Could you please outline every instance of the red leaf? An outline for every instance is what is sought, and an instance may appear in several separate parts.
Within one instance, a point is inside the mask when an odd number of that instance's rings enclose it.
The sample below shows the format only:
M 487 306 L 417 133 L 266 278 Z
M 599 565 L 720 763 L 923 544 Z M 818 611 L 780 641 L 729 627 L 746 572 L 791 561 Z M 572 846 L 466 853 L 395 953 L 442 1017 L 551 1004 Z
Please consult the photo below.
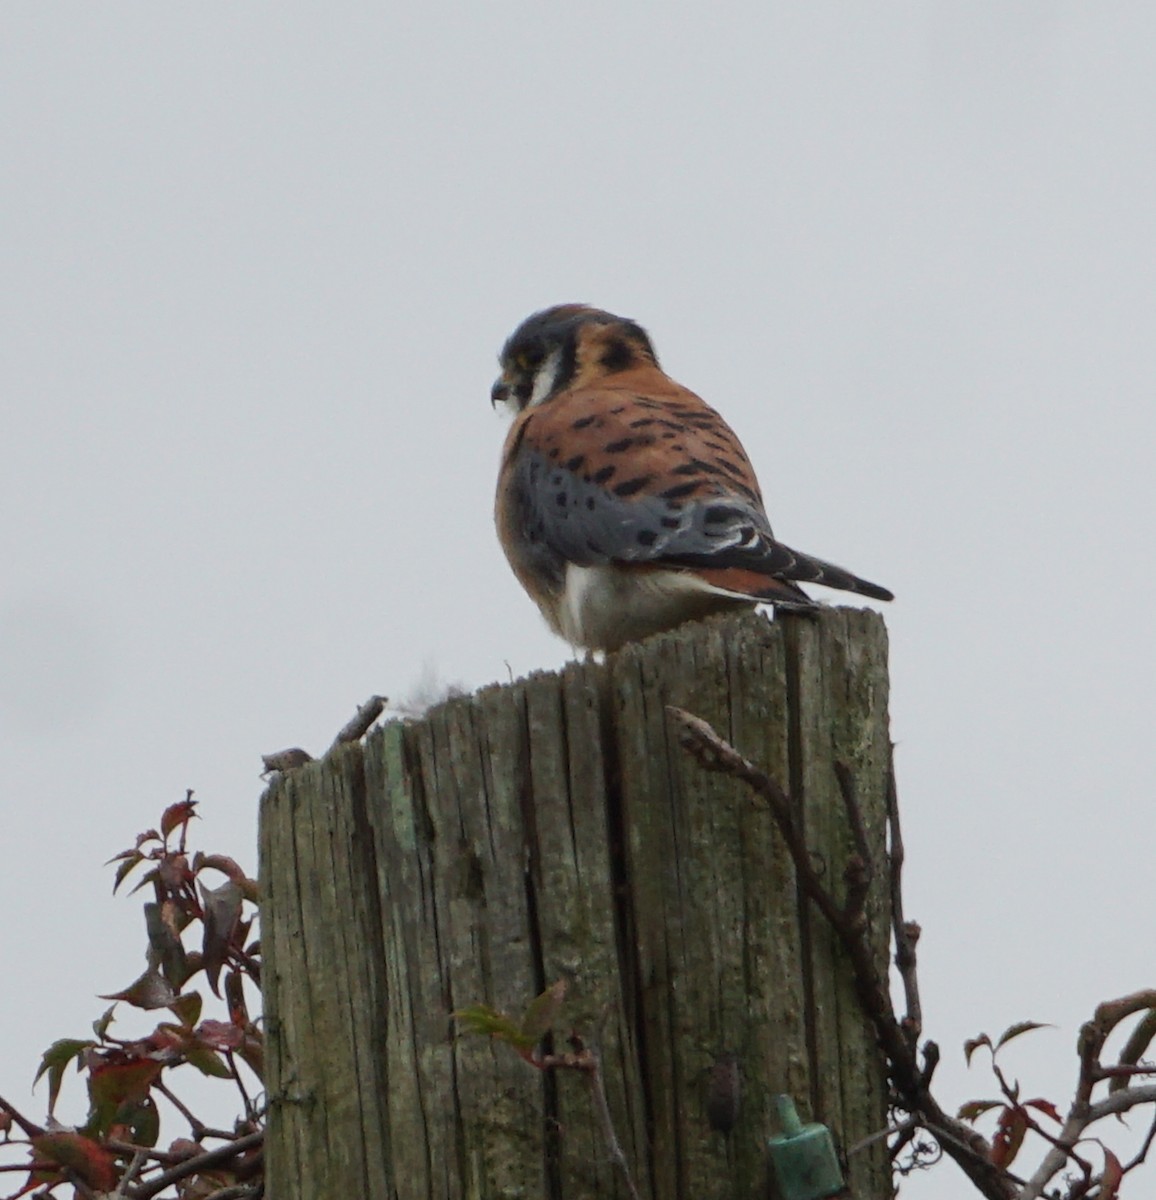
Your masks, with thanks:
M 1027 1128 L 1027 1117 L 1022 1108 L 1005 1108 L 999 1119 L 999 1124 L 992 1143 L 991 1159 L 994 1165 L 1004 1169 L 1008 1168 L 1014 1160 L 1022 1145 Z
M 137 883 L 129 894 L 132 895 L 158 879 L 158 871 L 154 868 L 148 872 Z
M 238 1051 L 238 1055 L 260 1080 L 264 1078 L 264 1048 L 263 1037 L 260 1031 L 250 1026 L 244 1042 Z
M 117 1185 L 118 1173 L 113 1155 L 91 1139 L 75 1132 L 55 1132 L 43 1134 L 30 1140 L 37 1154 L 60 1166 L 72 1170 L 90 1187 L 99 1192 L 111 1192 Z
M 1111 1150 L 1105 1149 L 1105 1166 L 1100 1181 L 1098 1200 L 1116 1200 L 1124 1172 L 1121 1163 Z
M 231 1020 L 237 1025 L 247 1025 L 249 1021 L 248 1009 L 244 994 L 243 977 L 238 971 L 231 971 L 225 976 L 224 985 L 224 993 Z
M 191 799 L 192 792 L 189 792 L 185 800 L 168 806 L 163 813 L 161 821 L 161 832 L 166 840 L 173 831 L 187 824 L 195 814 L 197 802 Z
M 244 1030 L 231 1023 L 212 1020 L 205 1020 L 195 1029 L 195 1035 L 202 1043 L 215 1049 L 232 1051 L 240 1047 L 244 1039 Z
M 151 1058 L 128 1058 L 123 1056 L 116 1060 L 110 1060 L 94 1065 L 90 1074 L 90 1091 L 104 1099 L 114 1101 L 118 1104 L 128 1101 L 140 1102 L 147 1098 L 152 1085 L 161 1074 L 163 1064 Z
M 181 853 L 168 853 L 162 858 L 157 869 L 160 882 L 167 891 L 171 893 L 179 892 L 184 884 L 188 883 L 193 877 L 188 861 L 187 856 Z
M 992 1045 L 990 1038 L 985 1034 L 980 1034 L 975 1038 L 967 1040 L 964 1045 L 966 1063 L 970 1065 L 971 1058 L 975 1050 L 981 1046 L 985 1046 L 991 1049 Z
M 1041 1098 L 1038 1098 L 1024 1102 L 1026 1105 L 1036 1109 L 1048 1116 L 1058 1124 L 1062 1123 L 1062 1118 L 1055 1105 L 1051 1102 Z
M 128 875 L 145 859 L 143 855 L 129 850 L 124 859 L 119 865 L 115 874 L 113 892 L 115 894 Z

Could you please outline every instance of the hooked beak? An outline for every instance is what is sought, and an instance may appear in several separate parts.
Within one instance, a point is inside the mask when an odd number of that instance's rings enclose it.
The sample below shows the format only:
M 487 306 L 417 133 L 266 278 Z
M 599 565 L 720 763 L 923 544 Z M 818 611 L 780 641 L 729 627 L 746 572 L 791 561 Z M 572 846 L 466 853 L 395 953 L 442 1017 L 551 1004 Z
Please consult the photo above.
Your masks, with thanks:
M 494 384 L 491 390 L 491 399 L 492 407 L 496 408 L 500 404 L 505 404 L 508 400 L 511 390 L 511 386 L 503 378 L 499 378 Z

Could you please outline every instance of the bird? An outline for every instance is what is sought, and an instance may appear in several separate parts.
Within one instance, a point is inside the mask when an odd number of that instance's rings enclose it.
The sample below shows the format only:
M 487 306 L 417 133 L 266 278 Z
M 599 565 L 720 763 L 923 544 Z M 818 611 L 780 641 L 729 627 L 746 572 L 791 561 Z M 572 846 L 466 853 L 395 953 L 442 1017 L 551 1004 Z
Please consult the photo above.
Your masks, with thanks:
M 894 594 L 835 565 L 790 548 L 774 538 L 753 466 L 734 432 L 713 408 L 662 370 L 649 335 L 637 322 L 585 304 L 567 303 L 546 308 L 527 317 L 506 340 L 499 357 L 501 372 L 491 391 L 492 406 L 504 405 L 514 416 L 503 447 L 495 503 L 497 534 L 512 570 L 553 631 L 579 650 L 608 652 L 713 613 L 764 604 L 790 611 L 811 611 L 819 607 L 798 584 L 815 583 L 886 601 Z

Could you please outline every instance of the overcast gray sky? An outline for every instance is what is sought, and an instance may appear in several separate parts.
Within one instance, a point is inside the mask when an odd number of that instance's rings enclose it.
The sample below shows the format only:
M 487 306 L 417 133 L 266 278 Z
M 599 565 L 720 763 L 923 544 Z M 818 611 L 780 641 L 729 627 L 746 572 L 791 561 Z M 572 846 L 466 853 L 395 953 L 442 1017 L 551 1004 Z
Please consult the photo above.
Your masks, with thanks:
M 1154 566 L 1156 7 L 1138 2 L 737 3 L 536 5 L 67 4 L 8 0 L 0 40 L 2 387 L 0 391 L 0 1090 L 19 1102 L 48 1043 L 85 1033 L 101 1002 L 142 968 L 140 905 L 110 898 L 106 860 L 192 786 L 203 804 L 202 844 L 254 866 L 259 754 L 297 743 L 318 752 L 370 692 L 402 697 L 427 673 L 471 687 L 566 660 L 508 570 L 492 533 L 491 498 L 503 426 L 488 404 L 497 348 L 520 319 L 539 306 L 579 299 L 632 316 L 650 329 L 665 367 L 723 411 L 747 445 L 781 538 L 891 586 L 893 721 L 908 842 L 908 914 L 920 920 L 926 1029 L 945 1049 L 938 1082 L 948 1105 L 993 1091 L 983 1071 L 963 1071 L 962 1039 L 1028 1017 L 1056 1023 L 1008 1059 L 1027 1091 L 1065 1100 L 1075 1074 L 1074 1036 L 1097 1000 L 1153 983 L 1153 910 Z M 950 1200 L 971 1194 L 948 1164 L 903 1195 Z

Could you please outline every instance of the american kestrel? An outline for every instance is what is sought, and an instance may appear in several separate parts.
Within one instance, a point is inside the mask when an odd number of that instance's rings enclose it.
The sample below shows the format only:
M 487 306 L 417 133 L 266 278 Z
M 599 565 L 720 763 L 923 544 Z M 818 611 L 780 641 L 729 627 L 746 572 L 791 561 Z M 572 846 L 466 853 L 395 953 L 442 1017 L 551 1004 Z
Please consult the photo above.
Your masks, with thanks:
M 634 322 L 585 305 L 569 304 L 546 309 L 526 319 L 506 342 L 500 357 L 502 373 L 492 390 L 493 404 L 504 403 L 516 415 L 503 449 L 496 499 L 496 522 L 502 546 L 517 577 L 555 631 L 576 647 L 608 651 L 717 611 L 764 603 L 798 610 L 816 607 L 795 581 L 818 583 L 885 601 L 893 594 L 838 567 L 790 549 L 774 539 L 752 465 L 734 433 L 716 411 L 662 371 L 647 333 Z

